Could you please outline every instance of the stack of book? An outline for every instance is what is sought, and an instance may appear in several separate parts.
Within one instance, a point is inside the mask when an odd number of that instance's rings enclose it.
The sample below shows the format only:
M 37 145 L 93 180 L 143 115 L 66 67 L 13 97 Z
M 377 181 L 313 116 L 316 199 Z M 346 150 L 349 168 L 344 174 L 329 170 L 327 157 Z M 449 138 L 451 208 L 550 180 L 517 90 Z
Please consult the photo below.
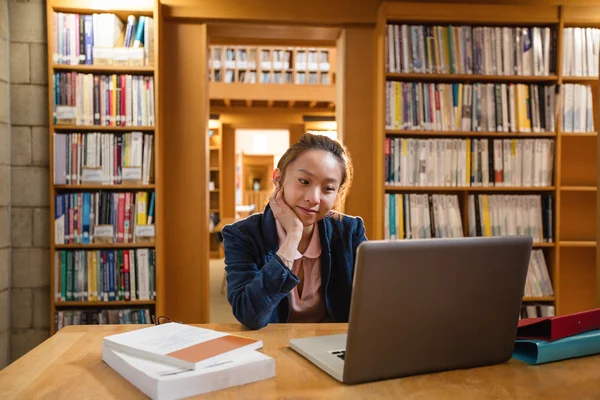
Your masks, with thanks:
M 176 323 L 168 323 L 105 337 L 102 344 L 102 360 L 151 399 L 177 399 L 201 394 L 271 378 L 275 376 L 275 360 L 258 351 L 263 345 L 262 341 L 232 335 L 222 332 Z
M 513 357 L 526 363 L 534 365 L 596 354 L 600 354 L 600 308 L 568 315 L 523 319 L 519 321 L 515 346 Z

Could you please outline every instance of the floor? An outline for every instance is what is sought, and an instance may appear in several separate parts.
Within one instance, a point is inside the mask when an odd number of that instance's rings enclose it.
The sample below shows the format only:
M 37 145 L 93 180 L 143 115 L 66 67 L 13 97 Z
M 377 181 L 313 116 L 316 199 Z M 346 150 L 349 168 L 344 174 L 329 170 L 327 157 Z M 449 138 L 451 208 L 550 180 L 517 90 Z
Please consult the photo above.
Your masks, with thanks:
M 221 293 L 221 288 L 224 271 L 224 259 L 210 259 L 210 323 L 239 323 L 232 313 L 231 308 L 226 296 L 226 286 L 223 293 Z

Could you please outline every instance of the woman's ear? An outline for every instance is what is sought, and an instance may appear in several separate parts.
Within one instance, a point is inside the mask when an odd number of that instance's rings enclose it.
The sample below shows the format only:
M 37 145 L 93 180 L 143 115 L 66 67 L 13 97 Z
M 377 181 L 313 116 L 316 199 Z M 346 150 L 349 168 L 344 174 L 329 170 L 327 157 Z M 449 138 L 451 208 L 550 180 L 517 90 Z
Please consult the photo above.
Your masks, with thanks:
M 273 170 L 273 183 L 276 188 L 279 188 L 281 184 L 281 174 L 279 169 L 277 168 Z

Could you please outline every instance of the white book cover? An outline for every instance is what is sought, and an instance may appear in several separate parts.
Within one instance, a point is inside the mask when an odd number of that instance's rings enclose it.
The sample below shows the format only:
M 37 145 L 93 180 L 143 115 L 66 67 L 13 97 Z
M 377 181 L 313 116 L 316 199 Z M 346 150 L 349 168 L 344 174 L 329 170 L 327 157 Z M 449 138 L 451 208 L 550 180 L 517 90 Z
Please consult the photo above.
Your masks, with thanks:
M 276 375 L 275 370 L 275 359 L 256 351 L 249 351 L 210 364 L 200 369 L 192 370 L 179 368 L 133 356 L 102 346 L 102 360 L 142 392 L 152 399 L 176 399 L 189 397 L 272 378 Z
M 103 344 L 115 350 L 132 355 L 182 368 L 197 369 L 216 363 L 246 351 L 259 349 L 263 346 L 263 341 L 232 335 L 226 333 L 178 323 L 167 323 L 128 332 L 107 336 L 103 339 Z

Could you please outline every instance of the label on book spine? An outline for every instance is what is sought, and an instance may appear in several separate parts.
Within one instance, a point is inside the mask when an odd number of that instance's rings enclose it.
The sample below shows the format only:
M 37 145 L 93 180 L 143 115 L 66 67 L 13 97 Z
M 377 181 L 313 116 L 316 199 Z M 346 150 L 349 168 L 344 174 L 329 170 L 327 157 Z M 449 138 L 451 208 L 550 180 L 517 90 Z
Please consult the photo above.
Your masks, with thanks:
M 129 180 L 127 181 L 136 180 L 141 180 L 142 178 L 142 168 L 140 167 L 124 167 L 122 168 L 123 180 Z
M 94 235 L 99 238 L 104 238 L 108 237 L 112 238 L 114 234 L 113 233 L 113 226 L 111 225 L 97 225 L 94 231 Z
M 69 106 L 60 105 L 56 106 L 56 116 L 58 121 L 62 120 L 67 121 L 76 120 L 77 116 L 77 111 L 76 107 L 72 106 Z
M 55 219 L 55 244 L 65 244 L 64 227 L 65 222 L 65 218 L 64 214 L 59 217 Z
M 155 226 L 153 225 L 137 225 L 136 228 L 136 236 L 139 237 L 154 237 L 155 235 Z
M 84 168 L 82 171 L 82 182 L 87 183 L 103 183 L 104 177 L 102 169 L 96 169 Z

